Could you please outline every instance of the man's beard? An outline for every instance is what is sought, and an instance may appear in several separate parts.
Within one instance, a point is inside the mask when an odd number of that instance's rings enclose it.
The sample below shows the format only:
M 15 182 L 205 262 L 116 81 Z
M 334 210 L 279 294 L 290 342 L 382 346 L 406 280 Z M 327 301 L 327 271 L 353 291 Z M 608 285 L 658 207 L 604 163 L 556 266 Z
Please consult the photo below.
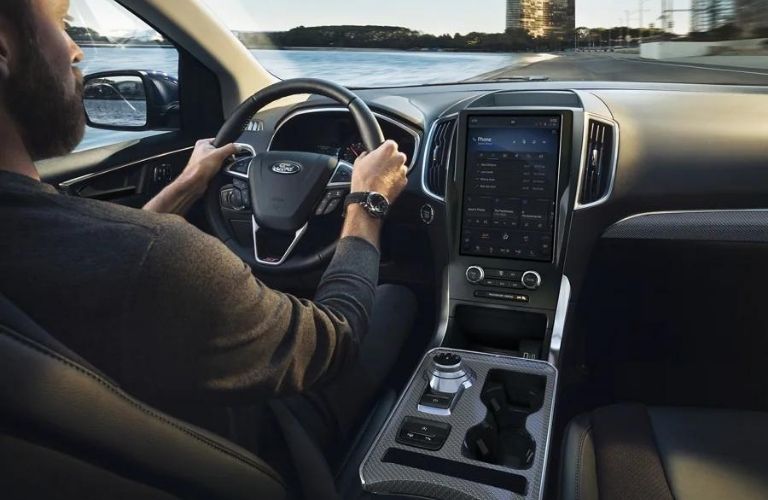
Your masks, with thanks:
M 36 161 L 69 154 L 81 141 L 85 128 L 85 118 L 82 101 L 83 83 L 79 70 L 75 69 L 76 77 L 76 91 L 70 95 L 64 85 L 64 81 L 56 78 L 51 67 L 37 48 L 37 44 L 33 44 L 20 60 L 23 61 L 17 71 L 8 80 L 4 93 L 5 104 L 18 126 L 23 141 L 31 158 Z

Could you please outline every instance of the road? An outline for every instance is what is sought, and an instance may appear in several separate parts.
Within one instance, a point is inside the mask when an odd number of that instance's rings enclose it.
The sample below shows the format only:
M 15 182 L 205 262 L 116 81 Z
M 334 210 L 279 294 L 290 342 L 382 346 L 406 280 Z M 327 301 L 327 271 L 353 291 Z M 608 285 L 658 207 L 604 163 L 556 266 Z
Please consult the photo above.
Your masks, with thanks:
M 662 82 L 759 85 L 768 85 L 768 69 L 738 68 L 640 59 L 638 56 L 612 53 L 581 53 L 563 55 L 557 58 L 532 64 L 522 68 L 504 68 L 472 79 L 476 80 L 521 76 L 547 76 L 551 80 L 568 80 Z

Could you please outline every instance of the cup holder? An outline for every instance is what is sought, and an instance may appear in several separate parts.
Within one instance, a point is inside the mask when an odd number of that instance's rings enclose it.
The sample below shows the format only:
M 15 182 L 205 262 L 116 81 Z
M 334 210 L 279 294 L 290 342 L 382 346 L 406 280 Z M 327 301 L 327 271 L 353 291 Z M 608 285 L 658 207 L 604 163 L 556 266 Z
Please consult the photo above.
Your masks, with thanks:
M 481 400 L 488 410 L 486 417 L 481 423 L 471 428 L 466 435 L 462 453 L 469 458 L 515 469 L 527 469 L 532 465 L 536 450 L 536 443 L 526 428 L 526 420 L 529 415 L 538 411 L 542 407 L 546 385 L 546 377 L 538 375 L 496 369 L 490 371 L 481 392 Z

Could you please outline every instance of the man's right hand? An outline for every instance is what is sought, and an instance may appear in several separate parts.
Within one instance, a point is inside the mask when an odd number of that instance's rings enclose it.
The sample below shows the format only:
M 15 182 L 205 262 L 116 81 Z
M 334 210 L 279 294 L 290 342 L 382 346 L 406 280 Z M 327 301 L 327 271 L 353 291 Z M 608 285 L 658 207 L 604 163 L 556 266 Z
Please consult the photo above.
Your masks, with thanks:
M 406 186 L 407 178 L 406 155 L 398 151 L 398 146 L 394 141 L 388 140 L 373 152 L 362 154 L 355 162 L 351 183 L 351 192 L 377 192 L 385 196 L 390 203 L 394 202 Z M 374 218 L 360 204 L 352 204 L 347 209 L 345 222 L 341 237 L 353 236 L 365 239 L 378 248 L 382 221 Z
M 363 153 L 355 162 L 351 182 L 351 192 L 377 192 L 383 194 L 392 204 L 405 187 L 407 182 L 407 168 L 405 164 L 407 158 L 405 154 L 398 151 L 398 144 L 391 140 L 387 140 L 377 149 L 369 153 Z

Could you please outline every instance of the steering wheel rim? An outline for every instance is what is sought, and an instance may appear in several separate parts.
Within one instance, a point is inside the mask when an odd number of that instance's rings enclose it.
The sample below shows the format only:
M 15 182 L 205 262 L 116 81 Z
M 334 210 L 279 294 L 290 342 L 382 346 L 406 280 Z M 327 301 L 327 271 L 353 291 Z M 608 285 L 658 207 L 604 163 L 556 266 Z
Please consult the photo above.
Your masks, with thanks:
M 221 240 L 242 259 L 255 269 L 266 272 L 298 273 L 316 269 L 329 260 L 335 251 L 337 240 L 309 256 L 298 257 L 290 255 L 309 224 L 310 216 L 302 227 L 297 228 L 293 241 L 279 262 L 267 262 L 259 257 L 259 247 L 256 236 L 262 226 L 269 222 L 288 232 L 293 230 L 297 223 L 296 217 L 287 218 L 273 211 L 268 215 L 255 213 L 264 205 L 256 195 L 264 181 L 273 179 L 264 177 L 269 162 L 278 157 L 285 163 L 296 163 L 290 158 L 300 156 L 304 163 L 314 164 L 315 168 L 334 170 L 329 174 L 311 169 L 312 180 L 314 186 L 307 194 L 307 200 L 302 200 L 301 207 L 307 207 L 315 203 L 319 186 L 330 176 L 323 192 L 328 192 L 338 169 L 342 166 L 336 158 L 336 166 L 326 164 L 329 160 L 318 155 L 295 152 L 264 152 L 256 153 L 250 160 L 248 170 L 252 212 L 253 247 L 248 247 L 239 243 L 230 228 L 230 220 L 225 215 L 221 200 L 221 191 L 228 181 L 226 172 L 219 173 L 209 187 L 205 199 L 205 210 L 208 221 L 215 236 Z M 378 122 L 368 106 L 353 92 L 335 83 L 319 79 L 301 78 L 281 81 L 265 88 L 245 100 L 223 124 L 212 144 L 217 147 L 234 142 L 239 138 L 254 115 L 273 101 L 296 94 L 313 94 L 325 96 L 348 108 L 357 126 L 363 143 L 367 151 L 372 151 L 384 142 L 385 138 Z M 293 176 L 280 176 L 285 179 Z M 304 209 L 297 216 L 303 215 Z

